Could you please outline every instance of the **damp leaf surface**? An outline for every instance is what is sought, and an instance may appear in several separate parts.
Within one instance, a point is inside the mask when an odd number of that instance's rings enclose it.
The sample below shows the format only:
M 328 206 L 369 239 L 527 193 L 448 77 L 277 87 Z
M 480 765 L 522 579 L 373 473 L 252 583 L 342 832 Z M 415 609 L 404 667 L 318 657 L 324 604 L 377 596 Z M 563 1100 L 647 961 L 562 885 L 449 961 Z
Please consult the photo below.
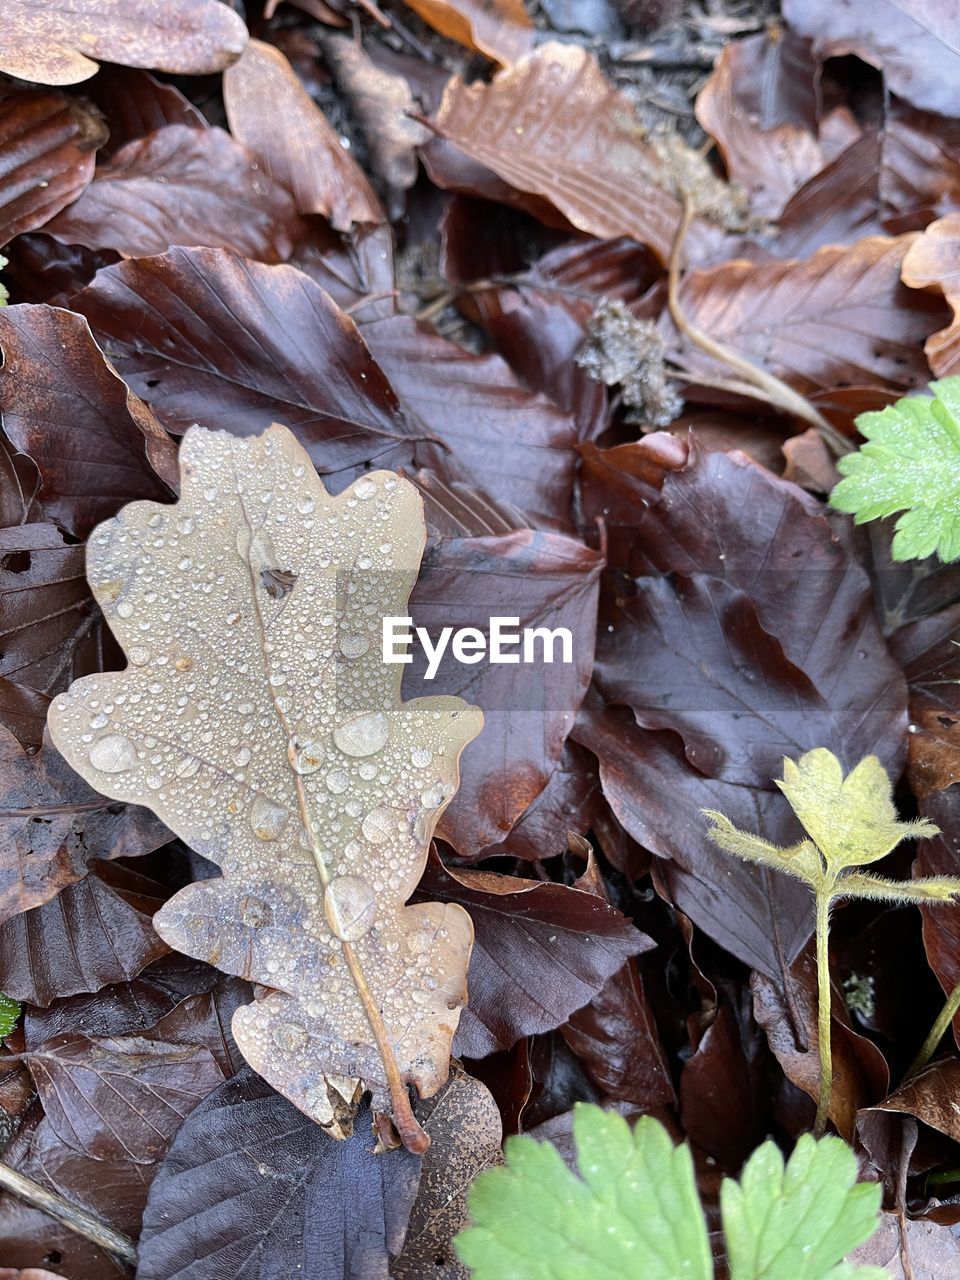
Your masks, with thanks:
M 464 1001 L 473 925 L 456 903 L 404 905 L 420 879 L 434 825 L 457 788 L 459 752 L 480 731 L 481 713 L 455 696 L 400 700 L 401 666 L 382 663 L 381 618 L 403 613 L 420 564 L 425 535 L 420 497 L 412 485 L 388 471 L 367 473 L 336 498 L 329 496 L 306 454 L 286 428 L 274 426 L 260 437 L 242 439 L 197 427 L 187 432 L 181 450 L 182 496 L 176 504 L 133 502 L 91 534 L 87 568 L 92 590 L 129 659 L 126 671 L 80 679 L 50 707 L 51 734 L 69 762 L 97 789 L 114 798 L 146 804 L 223 875 L 181 889 L 155 917 L 155 928 L 172 947 L 261 985 L 254 1002 L 237 1010 L 231 1027 L 249 1064 L 295 1104 L 339 1137 L 348 1133 L 361 1088 L 372 1090 L 374 1110 L 390 1111 L 404 1143 L 419 1150 L 428 1142 L 409 1109 L 408 1083 L 429 1097 L 447 1078 L 450 1044 Z

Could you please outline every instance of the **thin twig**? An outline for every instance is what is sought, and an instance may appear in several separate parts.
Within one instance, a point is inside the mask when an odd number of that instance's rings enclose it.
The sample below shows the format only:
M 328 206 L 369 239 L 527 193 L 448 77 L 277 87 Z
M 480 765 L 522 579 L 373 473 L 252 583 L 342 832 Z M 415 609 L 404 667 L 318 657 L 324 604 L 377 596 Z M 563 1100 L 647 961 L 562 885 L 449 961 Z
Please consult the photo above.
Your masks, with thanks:
M 960 1008 L 960 984 L 957 984 L 951 992 L 916 1057 L 907 1070 L 904 1077 L 904 1083 L 917 1075 L 927 1065 L 936 1049 Z
M 74 1232 L 85 1237 L 107 1252 L 131 1264 L 136 1264 L 137 1252 L 134 1242 L 94 1216 L 13 1169 L 0 1161 L 0 1185 L 27 1203 L 60 1221 Z
M 708 355 L 736 371 L 744 380 L 741 390 L 809 423 L 819 431 L 825 442 L 838 457 L 851 450 L 849 442 L 809 401 L 780 379 L 757 366 L 736 351 L 711 337 L 686 317 L 680 303 L 679 292 L 682 264 L 683 245 L 694 215 L 694 207 L 687 196 L 683 205 L 683 211 L 673 243 L 668 266 L 668 310 L 679 333 Z

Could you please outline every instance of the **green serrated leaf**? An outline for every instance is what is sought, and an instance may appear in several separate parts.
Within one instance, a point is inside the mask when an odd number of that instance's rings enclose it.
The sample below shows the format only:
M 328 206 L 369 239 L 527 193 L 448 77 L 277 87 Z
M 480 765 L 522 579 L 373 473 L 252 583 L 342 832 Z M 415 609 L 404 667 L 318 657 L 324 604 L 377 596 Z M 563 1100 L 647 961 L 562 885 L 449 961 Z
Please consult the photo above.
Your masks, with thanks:
M 939 830 L 927 820 L 905 823 L 898 822 L 891 780 L 876 756 L 866 756 L 845 778 L 840 761 L 825 747 L 806 752 L 797 762 L 785 758 L 783 779 L 776 781 L 803 826 L 822 853 L 829 867 L 833 869 L 869 864 L 887 855 L 902 839 L 936 835 Z
M 21 1011 L 21 1004 L 16 1000 L 0 993 L 0 1039 L 7 1037 L 13 1032 L 19 1019 Z
M 922 559 L 936 552 L 945 563 L 960 559 L 960 376 L 931 383 L 932 396 L 907 397 L 881 411 L 860 414 L 855 421 L 866 442 L 860 449 L 837 462 L 843 478 L 831 493 L 830 502 L 835 508 L 853 515 L 857 524 L 901 512 L 891 550 L 895 560 Z
M 841 1139 L 830 1137 L 817 1141 L 803 1134 L 786 1166 L 778 1148 L 769 1140 L 754 1152 L 744 1169 L 739 1183 L 726 1179 L 721 1188 L 721 1209 L 731 1280 L 838 1280 L 845 1272 L 836 1270 L 845 1255 L 869 1238 L 876 1228 L 882 1193 L 878 1183 L 856 1183 L 857 1165 L 852 1151 Z M 848 1269 L 847 1274 L 865 1280 L 870 1271 Z
M 470 1191 L 469 1207 L 473 1225 L 456 1238 L 457 1253 L 478 1280 L 677 1280 L 709 1280 L 713 1273 L 709 1240 L 697 1194 L 691 1156 L 687 1146 L 675 1147 L 665 1129 L 653 1119 L 643 1116 L 632 1131 L 619 1115 L 580 1103 L 574 1110 L 573 1130 L 580 1177 L 568 1170 L 552 1145 L 521 1136 L 507 1140 L 505 1166 L 482 1173 Z

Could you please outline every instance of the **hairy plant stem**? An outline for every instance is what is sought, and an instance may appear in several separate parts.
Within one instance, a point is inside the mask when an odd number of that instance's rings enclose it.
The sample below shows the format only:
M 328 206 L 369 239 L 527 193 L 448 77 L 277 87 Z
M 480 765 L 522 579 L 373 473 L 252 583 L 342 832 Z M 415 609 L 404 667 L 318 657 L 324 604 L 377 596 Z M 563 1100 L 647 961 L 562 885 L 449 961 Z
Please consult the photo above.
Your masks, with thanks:
M 137 1260 L 137 1252 L 133 1241 L 94 1216 L 25 1176 L 4 1163 L 0 1162 L 0 1185 L 20 1199 L 60 1221 L 74 1232 L 85 1237 L 107 1252 L 127 1262 L 135 1264 Z
M 743 379 L 734 386 L 737 391 L 766 401 L 782 411 L 800 418 L 816 428 L 827 445 L 836 456 L 851 452 L 853 446 L 808 400 L 779 378 L 762 369 L 733 349 L 711 337 L 687 318 L 680 303 L 679 292 L 684 242 L 695 212 L 689 197 L 685 197 L 682 216 L 675 236 L 668 265 L 668 309 L 673 322 L 680 334 L 713 358 L 733 369 Z
M 829 964 L 829 916 L 835 878 L 828 876 L 816 891 L 816 957 L 818 988 L 818 1041 L 820 1072 L 818 1102 L 814 1130 L 816 1138 L 823 1137 L 828 1119 L 832 1095 L 833 1065 L 832 1061 L 831 1034 L 832 997 Z
M 908 1081 L 920 1072 L 927 1065 L 941 1040 L 951 1024 L 960 1007 L 960 984 L 957 984 L 948 996 L 942 1009 L 917 1055 L 904 1075 L 904 1082 Z

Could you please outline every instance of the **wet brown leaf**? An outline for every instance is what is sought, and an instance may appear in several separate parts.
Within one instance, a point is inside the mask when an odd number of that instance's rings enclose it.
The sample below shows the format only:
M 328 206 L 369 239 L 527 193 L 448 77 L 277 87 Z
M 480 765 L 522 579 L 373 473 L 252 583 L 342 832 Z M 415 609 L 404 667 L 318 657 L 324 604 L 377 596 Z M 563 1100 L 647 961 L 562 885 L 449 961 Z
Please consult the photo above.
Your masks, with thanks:
M 46 514 L 74 535 L 85 537 L 95 524 L 135 497 L 166 499 L 177 482 L 176 447 L 146 405 L 124 385 L 97 346 L 84 319 L 68 311 L 41 305 L 8 306 L 0 311 L 0 346 L 3 356 L 0 399 L 3 429 L 10 440 L 37 463 L 44 482 L 40 494 Z
M 181 445 L 183 495 L 176 507 L 137 503 L 95 533 L 88 560 L 90 581 L 132 664 L 124 674 L 86 678 L 50 708 L 51 732 L 80 770 L 118 798 L 146 800 L 200 854 L 221 866 L 224 876 L 182 889 L 154 919 L 169 944 L 271 988 L 233 1016 L 233 1033 L 246 1059 L 315 1120 L 334 1123 L 325 1078 L 362 1079 L 379 1110 L 392 1106 L 400 1132 L 413 1147 L 423 1139 L 409 1113 L 406 1082 L 431 1095 L 446 1079 L 450 1043 L 463 1001 L 472 929 L 463 909 L 435 904 L 403 906 L 419 879 L 435 823 L 457 787 L 459 752 L 481 727 L 478 712 L 457 698 L 398 700 L 402 668 L 381 662 L 380 618 L 403 611 L 423 548 L 422 506 L 413 486 L 388 472 L 369 473 L 338 499 L 330 498 L 290 431 L 276 426 L 251 442 L 196 428 Z M 279 569 L 294 579 L 287 591 L 271 591 L 264 576 Z
M 411 317 L 397 316 L 364 325 L 363 336 L 408 413 L 414 416 L 421 431 L 437 438 L 447 449 L 436 453 L 447 474 L 493 492 L 498 502 L 516 507 L 522 515 L 516 523 L 572 531 L 571 516 L 576 438 L 575 424 L 544 395 L 529 392 L 498 355 L 475 355 L 417 326 Z M 430 466 L 432 450 L 420 448 L 417 459 Z
M 668 257 L 680 215 L 679 202 L 662 187 L 659 158 L 642 139 L 630 102 L 606 83 L 593 56 L 578 46 L 550 43 L 497 75 L 490 85 L 452 80 L 430 125 L 461 152 L 517 190 L 549 202 L 577 228 L 604 240 L 626 235 L 650 247 L 663 262 Z M 446 186 L 428 148 L 424 158 L 433 177 Z
M 949 325 L 930 336 L 924 349 L 931 368 L 939 378 L 957 374 L 960 369 L 960 212 L 949 214 L 931 224 L 915 239 L 903 260 L 902 273 L 903 282 L 912 288 L 941 293 L 954 314 Z
M 560 663 L 560 646 L 552 663 L 464 665 L 454 659 L 449 648 L 431 683 L 423 680 L 425 653 L 416 645 L 404 684 L 407 692 L 436 691 L 461 695 L 477 702 L 484 714 L 484 734 L 464 755 L 460 790 L 441 820 L 439 834 L 463 856 L 476 860 L 488 846 L 505 841 L 514 824 L 544 790 L 556 768 L 588 685 L 592 668 L 601 557 L 578 540 L 553 532 L 526 529 L 500 536 L 443 539 L 429 548 L 410 602 L 414 625 L 425 627 L 434 641 L 442 627 L 472 626 L 487 633 L 492 616 L 517 617 L 521 628 L 566 628 L 570 633 L 570 662 Z M 562 850 L 555 837 L 540 854 L 544 858 Z M 557 836 L 563 841 L 567 822 Z
M 82 879 L 93 859 L 146 854 L 170 838 L 165 828 L 147 810 L 111 803 L 84 782 L 49 743 L 35 755 L 27 755 L 7 730 L 0 731 L 0 777 L 4 786 L 0 801 L 3 844 L 0 859 L 0 922 L 47 902 L 67 886 Z
M 300 214 L 322 213 L 337 230 L 348 231 L 354 223 L 382 223 L 387 218 L 364 173 L 340 143 L 339 135 L 310 97 L 286 57 L 274 46 L 252 39 L 240 59 L 224 74 L 224 101 L 232 135 L 257 156 L 260 166 L 273 180 L 291 190 Z
M 168 125 L 175 124 L 195 128 L 207 128 L 207 122 L 199 110 L 173 85 L 160 81 L 146 71 L 114 65 L 102 66 L 94 79 L 84 86 L 84 95 L 90 98 L 102 112 L 109 127 L 110 135 L 100 152 L 101 157 L 112 156 L 126 144 L 151 134 Z
M 88 79 L 98 70 L 96 59 L 184 74 L 207 74 L 223 70 L 240 54 L 247 40 L 246 26 L 228 5 L 215 0 L 70 0 L 69 4 L 59 0 L 7 0 L 0 46 L 0 70 L 17 78 L 49 84 L 71 84 Z
M 960 1117 L 956 1104 L 957 1092 L 960 1087 L 960 1060 L 954 1058 L 935 1062 L 907 1081 L 876 1105 L 875 1110 L 900 1113 L 912 1116 L 956 1141 L 960 1141 Z
M 103 1038 L 76 1034 L 59 1036 L 26 1053 L 25 1059 L 44 1105 L 47 1122 L 63 1143 L 82 1155 L 104 1161 L 123 1161 L 149 1165 L 161 1158 L 183 1120 L 224 1078 L 219 1067 L 207 1048 L 176 1046 L 150 1035 Z
M 264 174 L 253 155 L 222 130 L 172 124 L 126 144 L 105 164 L 99 167 L 92 182 L 78 200 L 44 226 L 45 231 L 66 243 L 77 243 L 93 249 L 113 249 L 127 258 L 164 253 L 171 245 L 182 244 L 226 248 L 253 259 L 276 263 L 289 257 L 304 228 L 288 188 Z
M 431 1146 L 423 1161 L 417 1198 L 410 1215 L 402 1253 L 390 1264 L 390 1280 L 456 1280 L 469 1274 L 453 1253 L 452 1239 L 467 1224 L 467 1192 L 481 1171 L 501 1162 L 502 1123 L 499 1111 L 488 1089 L 478 1080 L 454 1066 L 449 1082 L 438 1095 L 419 1104 L 418 1117 L 431 1138 Z
M 812 953 L 809 948 L 798 958 L 787 978 L 790 993 L 785 997 L 783 983 L 779 985 L 760 973 L 754 974 L 752 981 L 754 1016 L 766 1033 L 771 1048 L 789 1080 L 813 1099 L 818 1097 L 819 1078 L 816 1003 L 816 971 Z M 884 1095 L 889 1085 L 889 1071 L 882 1053 L 871 1041 L 855 1033 L 839 1014 L 842 1006 L 835 996 L 831 1036 L 834 1077 L 830 1116 L 839 1133 L 848 1141 L 852 1141 L 859 1110 Z
M 804 393 L 850 383 L 908 388 L 926 384 L 929 374 L 919 346 L 937 324 L 936 311 L 920 294 L 911 295 L 900 283 L 900 267 L 915 238 L 870 237 L 848 247 L 824 247 L 806 261 L 771 262 L 730 261 L 714 268 L 690 272 L 681 286 L 681 304 L 688 320 Z M 729 369 L 684 341 L 677 348 L 684 365 L 713 377 L 729 375 Z
M 893 0 L 883 6 L 881 21 L 874 0 L 855 0 L 839 5 L 831 0 L 785 0 L 782 13 L 794 32 L 814 39 L 816 51 L 825 58 L 852 53 L 883 70 L 886 87 L 920 107 L 947 115 L 960 115 L 960 53 L 956 41 L 956 10 L 951 0 Z
M 468 982 L 477 999 L 464 1012 L 454 1045 L 458 1056 L 479 1058 L 513 1045 L 521 1037 L 555 1029 L 595 996 L 630 957 L 655 945 L 624 916 L 580 881 L 571 886 L 489 872 L 447 867 L 431 857 L 417 897 L 461 904 L 473 919 L 476 944 L 471 958 Z
M 228 1275 L 249 1280 L 278 1280 L 300 1274 L 313 1280 L 386 1280 L 388 1256 L 399 1252 L 420 1175 L 420 1160 L 403 1150 L 377 1155 L 366 1109 L 352 1138 L 336 1143 L 247 1068 L 210 1095 L 181 1127 L 150 1191 L 139 1248 L 139 1280 L 219 1280 Z
M 164 426 L 179 435 L 196 421 L 244 437 L 261 431 L 277 420 L 290 426 L 323 474 L 336 476 L 335 489 L 340 489 L 372 460 L 397 467 L 411 464 L 413 430 L 402 416 L 395 394 L 369 352 L 353 320 L 336 306 L 324 289 L 290 266 L 271 267 L 241 259 L 226 251 L 175 249 L 160 257 L 127 262 L 105 270 L 73 301 L 74 308 L 86 315 L 100 343 L 129 385 L 146 399 Z
M 58 92 L 20 89 L 0 97 L 0 247 L 17 235 L 38 228 L 81 194 L 93 177 L 96 149 L 106 139 L 106 129 L 94 111 Z
M 933 875 L 956 875 L 960 869 L 960 783 L 944 790 L 933 791 L 921 801 L 920 813 L 940 827 L 941 835 L 920 842 L 912 873 L 917 877 Z M 960 907 L 947 906 L 939 910 L 923 909 L 923 941 L 927 959 L 945 993 L 949 994 L 960 982 Z M 954 1036 L 960 1044 L 960 1016 L 954 1018 Z
M 63 889 L 49 902 L 17 915 L 0 925 L 0 991 L 36 1006 L 48 1006 L 56 999 L 99 989 L 137 977 L 144 968 L 168 952 L 170 947 L 152 930 L 152 916 L 169 895 L 161 885 L 127 865 L 96 861 L 82 880 Z
M 775 219 L 793 192 L 823 167 L 824 157 L 818 135 L 819 69 L 808 41 L 779 26 L 767 32 L 725 45 L 711 75 L 696 99 L 697 121 L 716 140 L 730 178 L 740 183 L 750 194 L 752 212 Z
M 897 631 L 891 641 L 892 652 L 902 666 L 909 685 L 911 726 L 908 761 L 909 778 L 914 792 L 921 798 L 960 782 L 960 605 L 954 605 L 910 623 Z
M 322 40 L 322 48 L 353 115 L 357 120 L 369 149 L 371 170 L 388 191 L 391 218 L 401 217 L 404 209 L 403 194 L 415 184 L 419 170 L 416 149 L 432 136 L 429 129 L 414 117 L 418 111 L 409 82 L 402 76 L 377 65 L 359 42 L 347 37 L 329 36 Z
M 405 0 L 405 4 L 441 34 L 504 65 L 510 65 L 529 52 L 533 45 L 535 34 L 533 25 L 522 0 Z
M 918 110 L 895 98 L 890 104 L 886 114 L 879 185 L 885 212 L 890 217 L 903 218 L 920 215 L 924 226 L 932 210 L 938 217 L 956 208 L 960 202 L 960 121 Z

